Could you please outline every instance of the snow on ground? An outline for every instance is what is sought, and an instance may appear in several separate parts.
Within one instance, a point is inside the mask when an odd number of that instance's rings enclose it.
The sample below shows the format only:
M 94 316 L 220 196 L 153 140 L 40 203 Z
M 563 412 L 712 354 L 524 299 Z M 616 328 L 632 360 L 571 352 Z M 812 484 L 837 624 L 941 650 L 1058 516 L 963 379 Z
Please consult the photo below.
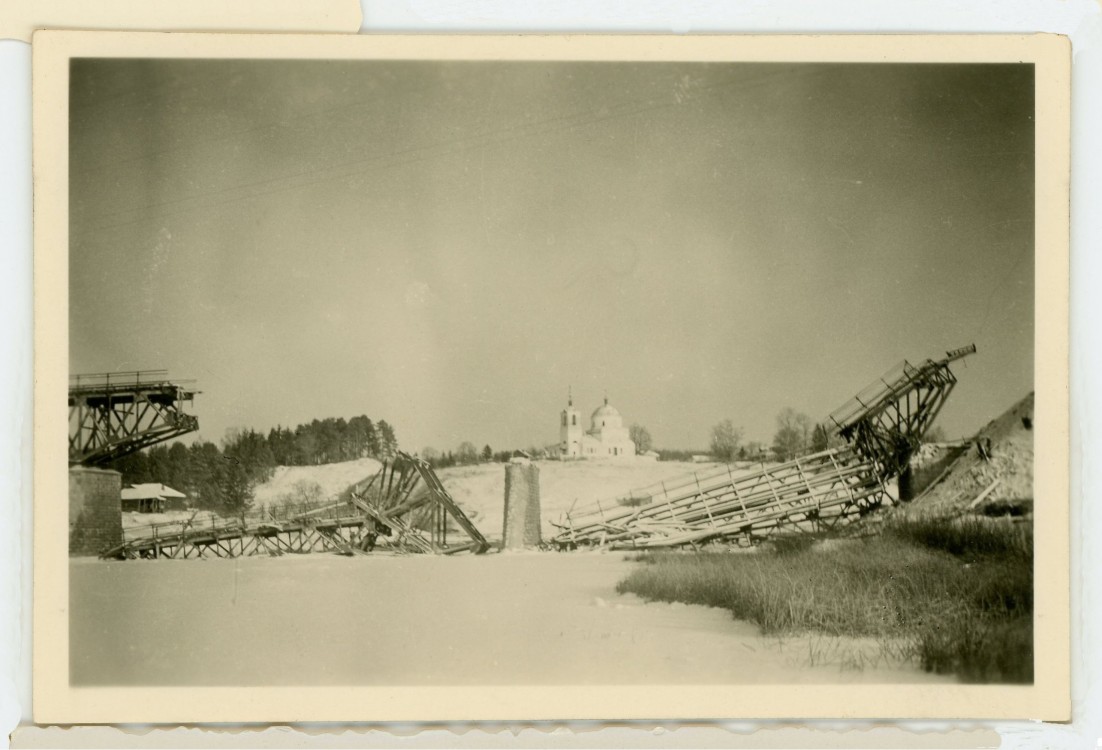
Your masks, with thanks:
M 362 458 L 352 461 L 312 466 L 282 466 L 276 467 L 272 476 L 268 481 L 256 487 L 254 495 L 254 506 L 262 507 L 280 500 L 282 496 L 289 494 L 294 495 L 298 482 L 318 483 L 325 498 L 334 498 L 349 486 L 378 472 L 382 465 L 378 460 L 370 458 Z M 296 502 L 301 502 L 301 497 L 295 497 Z
M 540 500 L 544 539 L 557 533 L 551 522 L 559 522 L 562 515 L 572 508 L 578 510 L 600 501 L 605 509 L 618 508 L 615 498 L 637 489 L 695 472 L 706 473 L 718 464 L 682 462 L 664 462 L 642 459 L 609 459 L 580 461 L 539 461 Z M 482 464 L 444 469 L 437 472 L 444 486 L 465 512 L 472 516 L 480 531 L 490 539 L 502 537 L 503 526 L 505 469 L 503 464 Z
M 149 513 L 127 512 L 122 513 L 122 522 L 124 539 L 128 540 L 147 537 L 154 533 L 163 536 L 179 533 L 187 526 L 193 529 L 213 526 L 223 523 L 224 519 L 217 514 L 207 511 L 186 510 L 188 511 L 169 511 L 162 513 Z
M 997 507 L 1003 505 L 1027 509 L 1032 513 L 1034 489 L 1034 434 L 1032 428 L 1034 416 L 1034 394 L 1030 393 L 980 430 L 972 440 L 974 444 L 953 464 L 948 474 L 924 496 L 907 509 L 913 514 L 957 514 L 968 510 L 973 500 L 979 498 L 986 489 L 995 486 L 986 497 L 983 504 Z M 986 454 L 986 459 L 980 451 L 981 445 Z
M 368 685 L 923 683 L 952 682 L 952 678 L 928 675 L 907 664 L 881 662 L 860 670 L 850 668 L 854 648 L 864 653 L 867 644 L 843 640 L 792 638 L 782 644 L 722 610 L 681 604 L 644 603 L 635 597 L 616 595 L 615 586 L 633 567 L 622 554 L 580 553 L 499 554 L 453 557 L 376 555 L 350 558 L 325 554 L 227 559 L 111 561 L 73 559 L 70 563 L 70 675 L 73 686 L 217 686 Z M 819 652 L 819 665 L 808 666 L 809 653 Z
M 143 513 L 131 511 L 121 513 L 123 530 L 145 527 L 152 525 L 173 524 L 181 524 L 189 519 L 193 515 L 193 511 L 168 511 L 160 513 Z
M 291 495 L 296 503 L 304 501 L 300 493 L 296 491 L 296 485 L 302 482 L 318 485 L 321 489 L 321 499 L 332 499 L 349 486 L 376 473 L 381 467 L 380 461 L 370 458 L 363 458 L 353 461 L 313 466 L 276 467 L 271 478 L 254 489 L 253 508 L 262 508 Z M 191 520 L 194 527 L 199 528 L 222 521 L 217 515 L 208 511 L 200 511 L 193 516 L 193 510 L 161 513 L 146 513 L 128 512 L 122 513 L 124 536 L 129 539 L 149 535 L 151 525 L 157 525 L 159 534 L 167 534 L 180 531 L 186 522 Z

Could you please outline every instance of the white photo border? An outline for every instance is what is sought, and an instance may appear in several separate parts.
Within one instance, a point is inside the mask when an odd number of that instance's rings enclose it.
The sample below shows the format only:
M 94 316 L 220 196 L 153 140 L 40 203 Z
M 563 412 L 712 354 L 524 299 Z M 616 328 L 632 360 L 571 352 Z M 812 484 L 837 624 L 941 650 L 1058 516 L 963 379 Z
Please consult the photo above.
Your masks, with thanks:
M 1068 346 L 1070 47 L 1066 38 L 1054 35 L 763 35 L 637 36 L 579 35 L 391 36 L 263 35 L 44 31 L 36 33 L 33 46 L 35 245 L 34 270 L 35 354 L 35 466 L 33 714 L 37 723 L 346 722 L 552 720 L 707 720 L 739 718 L 1028 719 L 1067 720 L 1070 715 Z M 1035 410 L 1044 417 L 1036 421 L 1035 495 L 1044 511 L 1035 522 L 1035 684 L 1028 686 L 924 685 L 628 686 L 553 686 L 206 688 L 73 688 L 69 685 L 67 507 L 66 456 L 62 394 L 68 378 L 68 64 L 72 57 L 329 59 L 554 60 L 1029 63 L 1036 65 Z

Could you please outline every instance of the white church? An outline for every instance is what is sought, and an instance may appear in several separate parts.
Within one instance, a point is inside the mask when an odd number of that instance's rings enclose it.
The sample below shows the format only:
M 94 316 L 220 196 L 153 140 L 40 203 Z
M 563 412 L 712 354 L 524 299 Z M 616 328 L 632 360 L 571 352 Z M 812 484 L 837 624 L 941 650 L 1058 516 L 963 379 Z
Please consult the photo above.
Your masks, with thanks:
M 572 395 L 568 395 L 568 406 L 561 412 L 560 441 L 560 456 L 565 459 L 617 457 L 631 457 L 636 455 L 636 447 L 629 435 L 629 429 L 623 426 L 623 421 L 619 411 L 609 404 L 606 396 L 603 405 L 597 408 L 590 417 L 590 427 L 588 431 L 584 431 L 579 415 L 573 404 Z

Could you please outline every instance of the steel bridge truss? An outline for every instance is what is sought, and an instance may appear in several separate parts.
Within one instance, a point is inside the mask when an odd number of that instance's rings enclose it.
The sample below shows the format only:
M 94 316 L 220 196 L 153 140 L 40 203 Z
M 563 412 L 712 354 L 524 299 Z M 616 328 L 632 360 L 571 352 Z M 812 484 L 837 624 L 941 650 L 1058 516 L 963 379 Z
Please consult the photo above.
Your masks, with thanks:
M 101 553 L 103 557 L 121 559 L 168 557 L 182 559 L 333 552 L 349 555 L 367 554 L 380 548 L 399 553 L 455 554 L 461 552 L 484 553 L 490 544 L 444 489 L 431 467 L 424 461 L 401 452 L 374 475 L 349 487 L 335 500 L 289 508 L 255 510 L 233 518 L 221 518 L 208 514 L 202 523 L 195 514 L 188 522 L 156 525 L 131 533 L 131 538 Z
M 429 464 L 421 459 L 400 452 L 375 475 L 348 488 L 341 496 L 363 513 L 374 525 L 378 533 L 387 536 L 394 535 L 397 543 L 420 553 L 450 553 L 469 550 L 479 554 L 489 549 L 489 543 L 450 496 Z M 447 545 L 449 520 L 468 536 L 468 540 L 458 547 Z
M 818 453 L 773 466 L 762 464 L 756 472 L 736 474 L 730 466 L 706 473 L 697 473 L 651 488 L 652 494 L 637 491 L 615 503 L 608 512 L 599 506 L 567 517 L 554 541 L 558 546 L 605 545 L 615 549 L 693 546 L 713 541 L 754 543 L 785 527 L 810 532 L 824 531 L 876 509 L 888 495 L 887 489 L 855 451 L 847 447 Z M 644 503 L 626 509 L 624 503 Z
M 946 357 L 938 361 L 928 360 L 916 366 L 904 361 L 879 378 L 829 416 L 839 435 L 855 446 L 858 452 L 874 463 L 876 471 L 885 478 L 897 476 L 904 471 L 912 454 L 944 405 L 958 380 L 948 367 L 950 363 L 975 352 L 975 345 L 946 352 Z
M 858 518 L 893 500 L 887 483 L 900 475 L 957 382 L 948 364 L 975 352 L 975 345 L 947 352 L 943 360 L 928 360 L 917 366 L 904 361 L 830 415 L 838 433 L 848 442 L 845 447 L 799 457 L 793 461 L 737 473 L 729 466 L 704 474 L 698 473 L 629 494 L 604 505 L 600 503 L 566 514 L 556 526 L 561 529 L 552 542 L 562 549 L 585 545 L 602 545 L 617 549 L 696 545 L 712 541 L 754 543 L 776 533 L 824 531 Z
M 183 411 L 184 404 L 192 401 L 197 392 L 182 381 L 168 381 L 167 371 L 138 371 L 76 376 L 70 379 L 68 399 L 69 413 L 69 464 L 102 465 L 152 445 L 198 430 L 198 418 Z

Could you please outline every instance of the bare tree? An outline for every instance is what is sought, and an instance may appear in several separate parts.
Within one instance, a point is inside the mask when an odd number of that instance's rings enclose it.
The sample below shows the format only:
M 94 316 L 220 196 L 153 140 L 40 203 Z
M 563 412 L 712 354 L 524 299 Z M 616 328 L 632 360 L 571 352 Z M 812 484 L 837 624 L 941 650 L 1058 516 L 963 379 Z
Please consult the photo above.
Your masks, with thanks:
M 278 515 L 285 510 L 303 506 L 320 504 L 325 498 L 325 492 L 321 485 L 315 481 L 307 479 L 299 479 L 289 489 L 279 494 L 268 506 L 269 514 Z
M 467 464 L 476 463 L 478 459 L 478 451 L 474 444 L 468 441 L 463 441 L 456 450 L 456 459 L 459 464 Z
M 637 453 L 641 454 L 651 449 L 652 445 L 652 439 L 650 434 L 646 427 L 638 424 L 632 424 L 629 428 L 629 437 L 635 444 Z
M 808 449 L 811 442 L 812 422 L 808 416 L 798 412 L 787 406 L 777 415 L 777 431 L 774 436 L 773 443 L 773 449 L 779 459 L 783 461 L 791 460 Z
M 432 462 L 439 458 L 440 454 L 436 449 L 430 446 L 427 446 L 421 450 L 421 458 L 427 462 Z
M 712 454 L 718 459 L 727 462 L 733 461 L 738 452 L 739 444 L 742 438 L 742 429 L 734 426 L 731 419 L 726 419 L 713 426 L 710 446 Z

